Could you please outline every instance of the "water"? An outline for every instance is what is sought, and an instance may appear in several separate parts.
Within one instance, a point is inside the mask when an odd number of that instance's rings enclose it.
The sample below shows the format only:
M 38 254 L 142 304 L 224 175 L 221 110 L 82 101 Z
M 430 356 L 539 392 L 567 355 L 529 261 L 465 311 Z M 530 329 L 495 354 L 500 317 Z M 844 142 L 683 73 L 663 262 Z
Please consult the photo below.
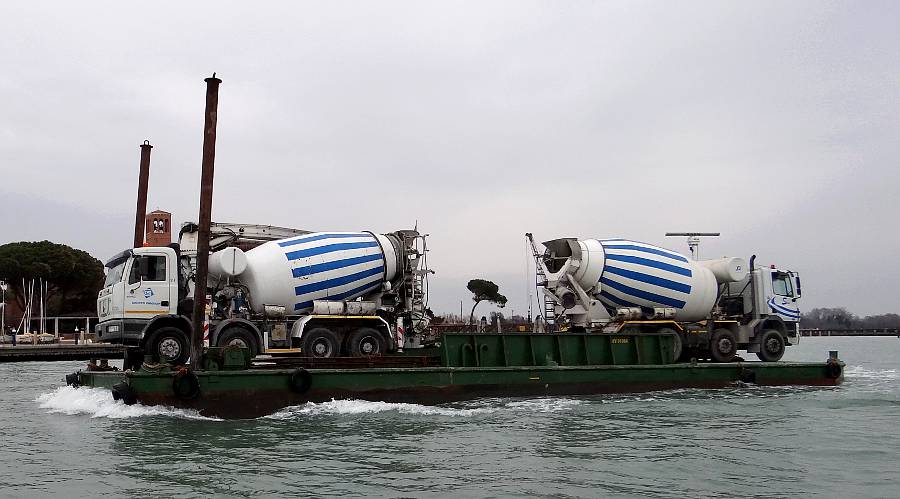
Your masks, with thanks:
M 804 344 L 788 349 L 788 360 L 821 361 L 834 348 L 848 364 L 846 384 L 838 388 L 754 387 L 707 391 L 687 390 L 582 398 L 492 399 L 435 407 L 351 401 L 296 406 L 259 420 L 216 421 L 187 411 L 115 404 L 107 391 L 61 387 L 63 375 L 79 368 L 83 363 L 0 364 L 0 497 L 196 497 L 259 496 L 523 497 L 530 496 L 575 497 L 900 497 L 900 341 L 896 338 L 804 338 Z

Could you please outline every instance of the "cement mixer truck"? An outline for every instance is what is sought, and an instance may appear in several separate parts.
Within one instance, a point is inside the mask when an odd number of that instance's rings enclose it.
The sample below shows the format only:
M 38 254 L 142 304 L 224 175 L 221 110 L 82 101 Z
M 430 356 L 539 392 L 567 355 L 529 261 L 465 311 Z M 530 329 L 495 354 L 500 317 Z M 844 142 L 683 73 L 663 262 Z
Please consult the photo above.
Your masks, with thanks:
M 203 339 L 211 346 L 236 345 L 250 349 L 251 354 L 299 354 L 318 357 L 366 356 L 402 349 L 404 345 L 415 346 L 418 336 L 427 326 L 425 276 L 425 236 L 412 229 L 380 234 L 373 232 L 311 232 L 267 226 L 217 223 L 212 228 L 209 263 L 207 324 Z M 184 224 L 177 243 L 166 247 L 144 247 L 125 250 L 108 260 L 106 281 L 98 296 L 99 323 L 95 330 L 98 340 L 138 346 L 158 360 L 180 365 L 188 359 L 196 255 L 197 226 Z
M 718 362 L 733 362 L 739 350 L 755 353 L 762 361 L 778 361 L 784 353 L 786 346 L 798 343 L 800 314 L 797 303 L 801 296 L 800 279 L 798 273 L 769 266 L 757 266 L 754 255 L 748 263 L 740 258 L 723 258 L 711 260 L 691 260 L 676 252 L 653 245 L 625 239 L 588 239 L 562 238 L 544 242 L 542 251 L 529 233 L 527 237 L 535 256 L 538 288 L 543 297 L 545 322 L 551 327 L 611 334 L 639 332 L 672 335 L 675 339 L 676 359 L 705 358 Z

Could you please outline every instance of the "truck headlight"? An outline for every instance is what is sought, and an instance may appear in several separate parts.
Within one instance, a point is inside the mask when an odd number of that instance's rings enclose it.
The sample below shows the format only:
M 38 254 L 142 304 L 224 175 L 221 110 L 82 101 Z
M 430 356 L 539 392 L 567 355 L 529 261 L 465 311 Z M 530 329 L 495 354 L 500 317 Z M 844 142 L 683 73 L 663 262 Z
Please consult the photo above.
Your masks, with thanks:
M 111 333 L 119 331 L 120 327 L 119 325 L 111 325 L 107 328 L 107 332 Z

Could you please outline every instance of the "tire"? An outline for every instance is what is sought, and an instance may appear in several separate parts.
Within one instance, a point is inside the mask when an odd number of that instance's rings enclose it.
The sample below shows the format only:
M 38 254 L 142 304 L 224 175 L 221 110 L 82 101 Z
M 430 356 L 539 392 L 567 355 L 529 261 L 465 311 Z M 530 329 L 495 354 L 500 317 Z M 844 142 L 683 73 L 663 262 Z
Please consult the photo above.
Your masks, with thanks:
M 305 332 L 301 341 L 301 348 L 304 356 L 308 357 L 329 358 L 338 356 L 340 352 L 340 345 L 335 334 L 329 329 L 322 327 L 317 327 Z
M 305 393 L 311 387 L 312 381 L 312 377 L 310 373 L 304 369 L 299 368 L 292 372 L 289 378 L 289 384 L 292 391 L 299 394 Z
M 347 352 L 352 357 L 362 357 L 383 354 L 387 348 L 387 344 L 382 334 L 378 331 L 372 328 L 365 327 L 356 330 L 351 333 L 347 340 Z
M 190 354 L 190 347 L 187 335 L 184 331 L 175 327 L 164 327 L 159 329 L 151 335 L 147 343 L 149 351 L 154 361 L 176 365 L 182 365 L 186 363 Z
M 731 330 L 721 328 L 714 331 L 709 345 L 711 358 L 715 362 L 723 363 L 732 362 L 736 356 L 737 352 L 737 340 L 734 334 Z
M 760 350 L 757 354 L 758 358 L 765 362 L 775 362 L 781 359 L 785 351 L 786 347 L 784 337 L 776 330 L 769 329 L 762 332 L 760 339 Z
M 123 381 L 112 386 L 111 391 L 112 391 L 113 399 L 117 401 L 122 400 L 125 405 L 132 405 L 136 403 L 136 397 L 130 386 Z
M 191 400 L 197 398 L 200 393 L 199 377 L 190 370 L 184 369 L 174 375 L 172 385 L 175 396 L 183 400 Z
M 259 355 L 259 345 L 255 335 L 244 327 L 233 326 L 226 329 L 217 339 L 217 346 L 224 347 L 233 345 L 249 349 L 251 353 L 251 358 Z
M 669 328 L 662 328 L 657 331 L 658 334 L 665 335 L 671 335 L 675 337 L 675 340 L 673 346 L 673 351 L 674 355 L 673 358 L 673 362 L 677 362 L 681 359 L 684 349 L 683 340 L 681 336 L 675 329 Z

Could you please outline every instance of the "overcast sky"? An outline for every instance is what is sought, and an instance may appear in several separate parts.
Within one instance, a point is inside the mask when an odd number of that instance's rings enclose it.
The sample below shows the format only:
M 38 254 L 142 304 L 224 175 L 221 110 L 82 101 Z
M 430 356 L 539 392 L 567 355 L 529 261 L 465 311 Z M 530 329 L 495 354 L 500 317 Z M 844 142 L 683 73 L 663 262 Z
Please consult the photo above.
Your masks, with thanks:
M 473 276 L 497 281 L 517 314 L 526 311 L 525 231 L 543 240 L 561 237 L 625 237 L 687 251 L 683 238 L 664 238 L 665 231 L 721 231 L 721 238 L 704 242 L 703 256 L 750 256 L 802 273 L 804 289 L 802 307 L 843 306 L 860 315 L 900 311 L 896 286 L 900 282 L 898 212 L 900 205 L 900 3 L 896 2 L 409 2 L 330 2 L 288 2 L 279 10 L 252 2 L 170 3 L 4 2 L 0 8 L 0 242 L 47 239 L 84 249 L 102 260 L 131 244 L 140 143 L 148 138 L 153 145 L 148 209 L 171 210 L 177 223 L 197 219 L 205 79 L 215 70 L 221 78 L 213 219 L 321 230 L 368 230 L 387 232 L 418 225 L 429 237 L 433 310 L 448 313 L 472 305 L 464 284 Z

